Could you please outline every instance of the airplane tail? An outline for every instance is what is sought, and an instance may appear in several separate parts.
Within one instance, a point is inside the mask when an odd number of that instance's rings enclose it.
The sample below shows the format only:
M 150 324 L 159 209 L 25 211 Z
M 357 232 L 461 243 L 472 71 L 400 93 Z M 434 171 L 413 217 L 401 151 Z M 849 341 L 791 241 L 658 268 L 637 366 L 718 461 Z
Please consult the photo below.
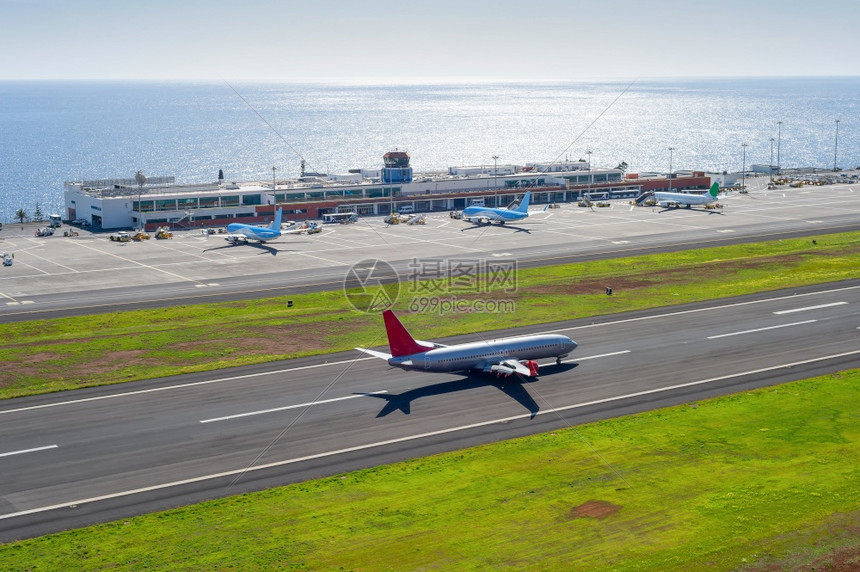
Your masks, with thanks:
M 433 348 L 419 344 L 409 333 L 396 316 L 391 310 L 385 310 L 383 314 L 386 331 L 389 342 L 389 348 L 393 357 L 398 357 L 423 352 Z
M 530 200 L 531 195 L 531 191 L 527 191 L 518 207 L 512 210 L 519 212 L 528 212 L 528 208 Z
M 269 229 L 274 230 L 280 230 L 281 226 L 282 214 L 282 207 L 279 207 L 275 213 L 275 217 L 271 224 L 270 223 Z
M 710 187 L 709 194 L 712 198 L 717 198 L 719 191 L 719 184 L 718 182 L 714 182 L 712 186 Z

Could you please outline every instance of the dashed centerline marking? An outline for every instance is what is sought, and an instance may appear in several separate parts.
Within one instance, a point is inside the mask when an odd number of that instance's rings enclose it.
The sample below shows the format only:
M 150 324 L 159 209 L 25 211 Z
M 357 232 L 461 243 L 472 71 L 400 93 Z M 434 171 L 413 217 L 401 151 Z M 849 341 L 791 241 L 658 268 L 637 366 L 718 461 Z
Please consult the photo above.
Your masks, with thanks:
M 214 418 L 198 421 L 203 424 L 240 418 L 294 409 L 305 408 L 311 406 L 352 399 L 368 395 L 372 395 L 388 393 L 387 389 L 358 395 L 354 395 L 328 399 L 262 410 Z M 630 349 L 621 351 L 590 356 L 582 357 L 572 360 L 568 360 L 562 363 L 584 361 L 606 357 L 626 354 L 630 353 Z M 541 367 L 552 364 L 549 364 L 541 364 Z
M 0 457 L 4 457 L 35 452 L 52 449 L 58 448 L 57 444 L 52 445 L 34 448 L 22 450 L 8 452 L 4 453 L 0 453 Z
M 0 410 L 0 415 L 5 414 L 68 405 L 152 393 L 199 386 L 245 379 L 262 376 L 273 375 L 337 365 L 350 364 L 354 362 L 374 360 L 376 357 L 359 357 L 354 359 L 320 363 L 265 372 L 233 376 L 167 386 L 119 393 L 71 400 L 17 408 L 5 410 Z
M 292 405 L 269 409 L 238 414 L 216 418 L 208 419 L 198 421 L 201 423 L 208 423 L 258 415 L 275 412 L 283 411 L 292 409 L 303 408 L 311 406 L 357 398 L 369 395 L 387 393 L 387 389 L 368 393 L 348 396 Z
M 631 353 L 631 350 L 625 350 L 621 351 L 601 354 L 590 356 L 582 357 L 572 360 L 567 361 L 573 362 L 586 361 L 592 359 L 596 359 L 600 358 L 626 354 Z
M 842 301 L 838 302 L 818 305 L 800 308 L 785 310 L 778 311 L 774 311 L 773 314 L 778 315 L 788 314 L 792 313 L 825 308 L 837 306 L 844 305 L 848 304 L 848 302 Z
M 818 322 L 814 319 L 805 321 L 786 324 L 749 330 L 711 336 L 707 337 L 707 339 L 714 339 L 746 334 L 789 327 Z

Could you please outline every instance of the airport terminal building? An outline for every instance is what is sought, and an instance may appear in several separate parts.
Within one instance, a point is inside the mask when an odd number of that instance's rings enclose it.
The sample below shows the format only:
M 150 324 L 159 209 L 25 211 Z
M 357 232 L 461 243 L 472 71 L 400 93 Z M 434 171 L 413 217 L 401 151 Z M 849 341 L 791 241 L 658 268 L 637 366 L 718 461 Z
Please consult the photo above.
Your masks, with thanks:
M 489 206 L 507 206 L 526 190 L 533 190 L 532 204 L 542 204 L 575 201 L 587 194 L 595 199 L 633 198 L 645 191 L 668 187 L 666 176 L 626 174 L 623 169 L 590 169 L 586 161 L 568 161 L 546 164 L 451 167 L 448 171 L 413 175 L 408 153 L 394 150 L 383 157 L 384 168 L 375 170 L 354 170 L 342 175 L 304 174 L 296 179 L 246 182 L 225 182 L 222 178 L 212 183 L 176 184 L 174 177 L 146 177 L 68 182 L 64 185 L 65 215 L 69 221 L 85 221 L 95 228 L 112 229 L 145 227 L 150 230 L 163 226 L 182 228 L 221 226 L 234 222 L 258 223 L 271 219 L 277 206 L 284 208 L 284 220 L 317 220 L 330 213 L 353 212 L 363 215 L 385 215 L 409 205 L 415 213 L 459 210 L 478 200 Z M 671 181 L 672 189 L 708 189 L 711 180 L 702 171 L 687 174 L 677 173 Z

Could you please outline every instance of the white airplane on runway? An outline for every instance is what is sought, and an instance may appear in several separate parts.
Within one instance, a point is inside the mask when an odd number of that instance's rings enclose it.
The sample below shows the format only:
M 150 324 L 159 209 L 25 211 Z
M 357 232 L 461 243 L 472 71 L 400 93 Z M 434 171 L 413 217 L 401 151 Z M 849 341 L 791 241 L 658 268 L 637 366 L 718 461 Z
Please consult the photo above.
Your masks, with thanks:
M 513 208 L 493 208 L 474 205 L 466 208 L 462 211 L 462 218 L 470 222 L 477 220 L 478 224 L 492 223 L 494 221 L 504 224 L 507 222 L 519 221 L 529 216 L 528 209 L 531 195 L 531 191 L 527 191 L 519 205 Z
M 559 363 L 577 347 L 577 343 L 566 336 L 555 334 L 546 334 L 514 337 L 497 340 L 473 342 L 448 346 L 414 339 L 391 310 L 386 310 L 383 314 L 391 354 L 362 348 L 357 350 L 388 361 L 390 365 L 403 369 L 430 372 L 461 372 L 474 370 L 507 376 L 513 373 L 523 377 L 536 377 L 538 373 L 537 359 L 555 357 Z
M 685 204 L 688 209 L 693 205 L 702 206 L 710 204 L 716 201 L 719 193 L 719 183 L 715 181 L 706 194 L 698 194 L 667 192 L 655 192 L 654 195 L 657 204 L 664 207 L 678 207 Z

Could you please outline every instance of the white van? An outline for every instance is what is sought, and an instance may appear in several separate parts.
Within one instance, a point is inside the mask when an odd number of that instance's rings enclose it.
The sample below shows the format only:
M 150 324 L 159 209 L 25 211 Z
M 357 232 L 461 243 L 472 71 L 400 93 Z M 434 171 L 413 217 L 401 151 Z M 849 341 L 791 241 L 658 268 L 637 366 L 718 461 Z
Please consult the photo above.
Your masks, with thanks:
M 414 207 L 411 205 L 403 205 L 398 208 L 398 212 L 401 214 L 407 214 L 414 213 Z

